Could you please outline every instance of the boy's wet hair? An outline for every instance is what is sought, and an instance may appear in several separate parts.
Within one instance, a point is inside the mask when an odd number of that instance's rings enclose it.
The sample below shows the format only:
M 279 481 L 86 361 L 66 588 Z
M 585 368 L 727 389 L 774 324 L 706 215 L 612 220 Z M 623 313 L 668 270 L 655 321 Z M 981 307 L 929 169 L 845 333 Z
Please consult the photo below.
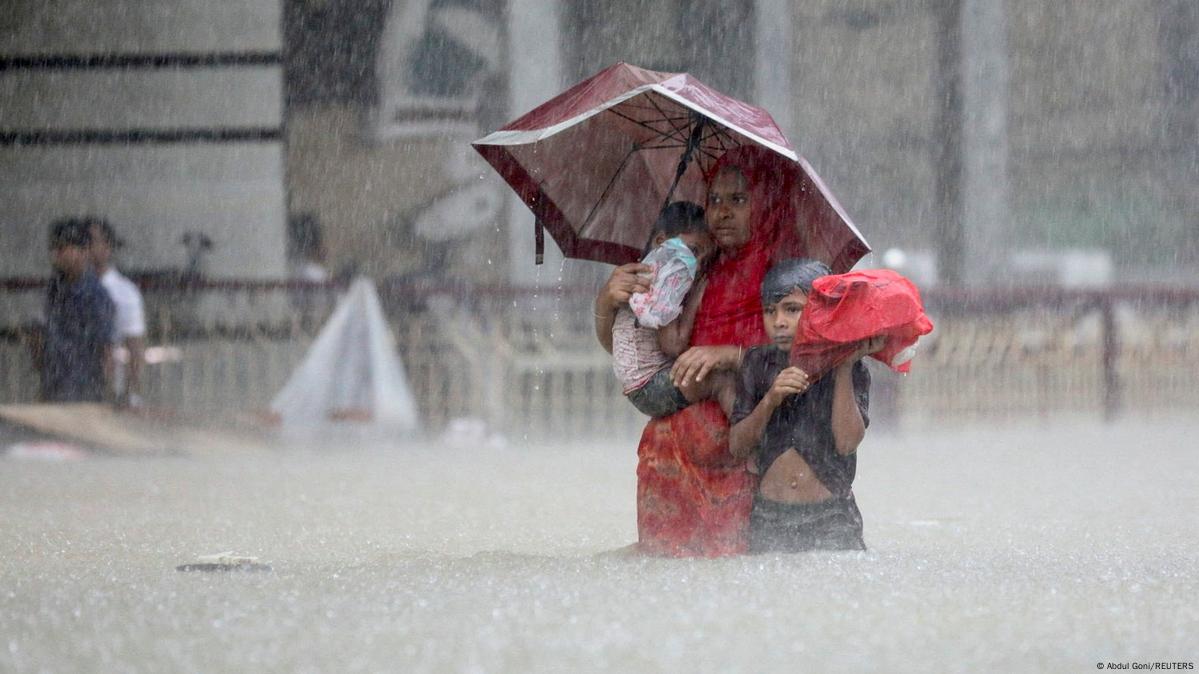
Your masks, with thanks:
M 664 233 L 668 239 L 684 233 L 699 232 L 707 231 L 704 208 L 698 204 L 688 201 L 675 201 L 664 207 L 659 214 L 653 229 L 655 237 L 658 233 Z
M 97 228 L 108 244 L 114 248 L 120 248 L 124 246 L 124 242 L 116 233 L 114 228 L 111 223 L 102 217 L 91 215 L 86 215 L 79 219 L 87 225 L 90 231 L 92 227 Z
M 79 218 L 62 218 L 50 223 L 49 248 L 56 249 L 66 246 L 74 246 L 85 248 L 91 245 L 91 235 L 90 228 L 87 222 Z
M 761 299 L 764 306 L 777 303 L 796 289 L 800 289 L 807 293 L 811 292 L 813 283 L 818 278 L 831 274 L 831 269 L 821 261 L 808 258 L 792 258 L 777 263 L 766 273 L 761 285 Z

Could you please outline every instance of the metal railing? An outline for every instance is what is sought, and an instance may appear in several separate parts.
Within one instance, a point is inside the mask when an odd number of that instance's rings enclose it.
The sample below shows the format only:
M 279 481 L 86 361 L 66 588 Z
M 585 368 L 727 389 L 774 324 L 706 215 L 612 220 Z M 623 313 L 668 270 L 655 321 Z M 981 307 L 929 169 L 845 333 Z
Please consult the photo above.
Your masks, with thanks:
M 874 420 L 910 428 L 1076 414 L 1099 418 L 1194 409 L 1199 403 L 1199 290 L 1159 288 L 1089 291 L 1027 288 L 1001 291 L 935 290 L 924 298 L 938 329 L 923 342 L 910 376 L 894 375 L 879 367 L 871 400 Z M 595 344 L 591 321 L 592 288 L 564 288 L 546 292 L 508 287 L 456 288 L 384 284 L 379 291 L 426 428 L 436 432 L 457 417 L 475 417 L 513 438 L 554 438 L 634 435 L 645 421 L 621 396 L 608 356 Z M 150 331 L 144 389 L 150 404 L 202 414 L 264 409 L 298 363 L 334 306 L 340 289 L 337 285 L 259 281 L 215 281 L 144 285 Z M 0 403 L 34 400 L 38 381 L 19 338 L 19 327 L 30 319 L 45 289 L 35 280 L 0 280 Z
M 926 305 L 939 326 L 902 385 L 899 397 L 903 422 L 914 425 L 947 421 L 1048 416 L 1077 413 L 1111 419 L 1122 414 L 1139 414 L 1189 409 L 1199 402 L 1199 388 L 1192 374 L 1199 362 L 1199 290 L 1145 287 L 1108 290 L 1023 289 L 969 292 L 945 290 L 927 293 Z

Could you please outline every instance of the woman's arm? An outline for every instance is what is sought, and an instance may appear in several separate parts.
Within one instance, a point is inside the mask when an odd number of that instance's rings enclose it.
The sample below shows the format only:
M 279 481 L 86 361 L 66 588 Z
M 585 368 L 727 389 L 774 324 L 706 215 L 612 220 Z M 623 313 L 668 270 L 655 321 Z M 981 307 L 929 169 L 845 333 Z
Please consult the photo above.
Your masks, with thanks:
M 663 352 L 672 358 L 677 357 L 686 350 L 690 343 L 691 334 L 706 285 L 706 278 L 701 278 L 695 284 L 685 300 L 682 312 L 678 318 L 667 325 L 659 328 L 658 335 L 659 345 Z
M 865 423 L 858 405 L 855 393 L 853 379 L 853 369 L 860 358 L 881 349 L 885 341 L 881 336 L 865 341 L 852 357 L 836 367 L 833 373 L 834 383 L 831 423 L 835 448 L 839 455 L 848 455 L 855 451 L 865 435 Z
M 612 352 L 612 331 L 616 311 L 620 304 L 628 302 L 630 296 L 637 292 L 645 292 L 649 290 L 649 285 L 640 274 L 652 272 L 652 267 L 639 263 L 630 263 L 616 268 L 597 295 L 594 306 L 594 313 L 596 336 L 602 347 L 608 352 Z

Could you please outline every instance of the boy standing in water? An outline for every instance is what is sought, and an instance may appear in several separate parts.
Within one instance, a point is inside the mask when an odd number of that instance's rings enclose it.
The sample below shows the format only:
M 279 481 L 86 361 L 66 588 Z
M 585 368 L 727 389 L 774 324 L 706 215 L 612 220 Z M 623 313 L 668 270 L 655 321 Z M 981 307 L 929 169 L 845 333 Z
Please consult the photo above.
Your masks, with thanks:
M 110 343 L 114 324 L 114 305 L 92 270 L 89 255 L 91 236 L 87 223 L 77 219 L 64 219 L 52 223 L 50 238 L 50 252 L 54 273 L 48 286 L 45 312 L 46 324 L 44 341 L 38 354 L 42 378 L 42 398 L 48 402 L 99 402 L 106 398 L 107 378 L 111 355 Z
M 861 516 L 850 488 L 856 472 L 856 451 L 868 424 L 869 374 L 859 358 L 882 348 L 883 338 L 867 340 L 844 362 L 814 383 L 801 369 L 789 366 L 790 351 L 813 280 L 830 273 L 829 267 L 815 260 L 796 259 L 780 262 L 767 273 L 761 285 L 764 326 L 772 343 L 747 350 L 742 362 L 729 437 L 730 451 L 737 458 L 754 458 L 762 476 L 751 510 L 749 552 L 827 550 L 864 550 Z
M 113 342 L 112 388 L 119 407 L 141 408 L 141 375 L 144 358 L 146 328 L 143 298 L 137 286 L 119 271 L 113 263 L 114 250 L 124 245 L 109 222 L 102 218 L 90 216 L 83 220 L 88 224 L 91 241 L 89 251 L 94 271 L 115 306 Z

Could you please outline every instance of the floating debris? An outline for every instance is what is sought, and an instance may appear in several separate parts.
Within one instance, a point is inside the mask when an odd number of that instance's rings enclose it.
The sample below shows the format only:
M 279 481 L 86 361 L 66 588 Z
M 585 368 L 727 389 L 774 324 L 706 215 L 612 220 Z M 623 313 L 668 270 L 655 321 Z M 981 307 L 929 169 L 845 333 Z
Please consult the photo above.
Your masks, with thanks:
M 198 556 L 195 562 L 177 566 L 176 571 L 197 571 L 204 572 L 227 571 L 272 571 L 270 565 L 259 562 L 257 557 L 235 555 L 232 551 L 215 554 Z
M 2 454 L 8 458 L 18 460 L 54 462 L 69 462 L 83 460 L 89 458 L 90 454 L 87 450 L 80 446 L 66 442 L 48 441 L 30 441 L 11 444 Z

